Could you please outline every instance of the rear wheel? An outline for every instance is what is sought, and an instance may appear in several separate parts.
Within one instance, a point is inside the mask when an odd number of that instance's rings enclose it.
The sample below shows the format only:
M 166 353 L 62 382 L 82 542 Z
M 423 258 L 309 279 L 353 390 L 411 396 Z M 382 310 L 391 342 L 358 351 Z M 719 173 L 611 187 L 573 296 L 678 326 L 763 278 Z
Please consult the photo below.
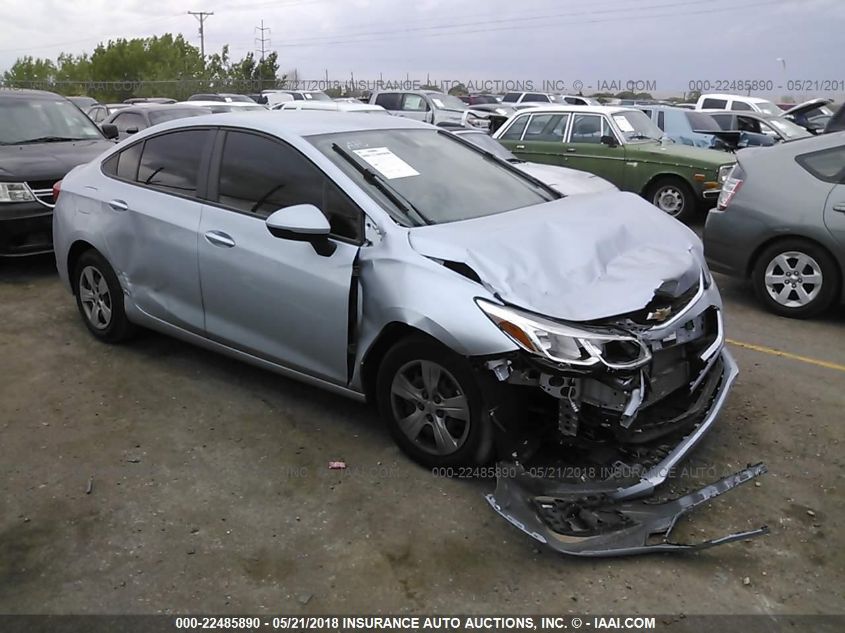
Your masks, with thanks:
M 836 261 L 823 249 L 810 241 L 798 239 L 789 239 L 774 244 L 763 251 L 756 261 L 752 276 L 756 294 L 765 307 L 774 314 L 794 318 L 808 318 L 816 316 L 828 308 L 836 298 L 840 282 Z
M 695 215 L 697 206 L 694 192 L 683 179 L 672 177 L 659 179 L 650 185 L 646 193 L 646 198 L 653 204 L 665 213 L 683 222 L 691 220 Z
M 416 461 L 428 467 L 484 464 L 492 458 L 492 432 L 484 409 L 482 393 L 473 370 L 468 361 L 435 341 L 422 337 L 413 337 L 399 342 L 386 354 L 380 366 L 377 381 L 377 399 L 380 411 L 394 439 L 403 451 Z
M 75 267 L 74 280 L 74 287 L 79 311 L 88 330 L 99 340 L 110 343 L 117 343 L 130 337 L 136 328 L 130 323 L 125 315 L 122 290 L 114 272 L 106 260 L 94 250 L 88 250 L 80 256 Z

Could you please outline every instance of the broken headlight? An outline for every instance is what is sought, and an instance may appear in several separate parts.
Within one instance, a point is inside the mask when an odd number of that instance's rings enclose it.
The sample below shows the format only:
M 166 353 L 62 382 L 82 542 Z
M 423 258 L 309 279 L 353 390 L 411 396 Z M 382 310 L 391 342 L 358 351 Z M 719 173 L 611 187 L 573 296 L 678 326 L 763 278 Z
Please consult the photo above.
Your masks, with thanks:
M 613 369 L 632 369 L 646 364 L 651 358 L 650 351 L 641 340 L 630 334 L 603 329 L 594 329 L 561 323 L 511 307 L 504 306 L 477 298 L 476 303 L 499 328 L 503 332 L 525 351 L 545 358 L 553 362 L 585 367 L 601 364 Z
M 0 203 L 5 203 L 26 202 L 36 200 L 26 183 L 0 183 Z

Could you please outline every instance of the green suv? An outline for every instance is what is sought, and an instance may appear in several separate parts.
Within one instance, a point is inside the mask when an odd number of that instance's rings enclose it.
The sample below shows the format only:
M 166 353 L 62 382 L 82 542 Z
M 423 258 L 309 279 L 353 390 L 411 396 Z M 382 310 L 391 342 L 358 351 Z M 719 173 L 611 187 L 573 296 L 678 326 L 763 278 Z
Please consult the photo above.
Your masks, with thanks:
M 734 157 L 721 151 L 692 147 L 661 140 L 663 133 L 642 111 L 627 108 L 598 106 L 541 106 L 521 111 L 506 122 L 494 136 L 521 159 L 583 170 L 609 180 L 622 190 L 639 193 L 666 213 L 683 221 L 691 219 L 699 208 L 705 209 L 714 206 L 723 183 L 735 162 Z

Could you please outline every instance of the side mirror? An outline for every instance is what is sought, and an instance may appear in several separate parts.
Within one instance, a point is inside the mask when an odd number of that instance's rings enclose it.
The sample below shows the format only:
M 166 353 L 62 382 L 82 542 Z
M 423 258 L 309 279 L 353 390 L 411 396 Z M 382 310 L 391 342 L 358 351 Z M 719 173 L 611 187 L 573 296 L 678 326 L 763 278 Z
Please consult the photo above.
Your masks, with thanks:
M 614 148 L 620 145 L 614 136 L 606 135 L 600 138 L 600 143 L 609 147 Z
M 108 123 L 101 124 L 101 129 L 105 137 L 112 140 L 117 139 L 119 135 L 118 130 L 116 125 Z
M 280 209 L 272 213 L 266 220 L 266 225 L 270 233 L 276 238 L 298 241 L 309 242 L 317 253 L 322 256 L 331 256 L 336 248 L 335 244 L 329 240 L 330 225 L 324 214 L 315 206 L 310 204 L 301 204 Z

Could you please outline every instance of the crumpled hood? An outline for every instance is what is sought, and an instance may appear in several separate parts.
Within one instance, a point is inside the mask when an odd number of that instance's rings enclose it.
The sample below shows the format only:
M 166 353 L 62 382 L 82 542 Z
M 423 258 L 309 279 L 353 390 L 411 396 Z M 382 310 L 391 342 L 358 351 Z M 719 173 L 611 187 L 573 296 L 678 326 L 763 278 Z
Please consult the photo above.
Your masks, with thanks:
M 616 186 L 604 179 L 588 172 L 564 167 L 521 161 L 512 165 L 565 195 L 570 195 L 618 190 Z
M 93 139 L 80 141 L 43 143 L 24 145 L 11 145 L 0 148 L 0 178 L 7 181 L 18 180 L 23 181 L 60 180 L 74 167 L 92 160 L 107 150 L 115 147 L 113 142 L 103 139 Z
M 586 321 L 614 316 L 644 308 L 664 282 L 679 281 L 679 292 L 686 290 L 700 277 L 703 259 L 700 241 L 692 231 L 633 193 L 610 192 L 576 196 L 500 214 L 458 222 L 414 228 L 409 231 L 410 244 L 418 253 L 431 258 L 464 263 L 474 270 L 486 288 L 506 302 L 543 315 L 570 321 Z

